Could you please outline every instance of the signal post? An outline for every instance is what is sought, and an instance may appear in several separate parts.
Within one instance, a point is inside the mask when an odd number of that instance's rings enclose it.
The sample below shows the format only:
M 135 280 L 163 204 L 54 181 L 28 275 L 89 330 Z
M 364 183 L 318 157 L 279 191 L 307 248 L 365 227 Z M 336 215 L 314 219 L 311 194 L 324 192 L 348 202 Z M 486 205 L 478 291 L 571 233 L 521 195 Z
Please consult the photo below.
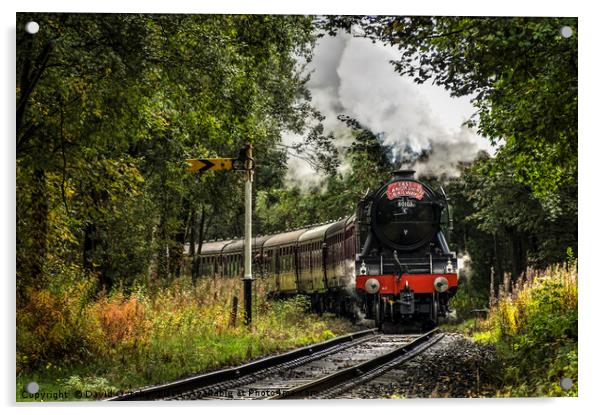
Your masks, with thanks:
M 252 321 L 252 284 L 253 280 L 252 271 L 252 197 L 253 167 L 252 144 L 247 144 L 246 148 L 245 169 L 245 239 L 244 246 L 245 250 L 244 255 L 244 273 L 243 282 L 244 296 L 245 318 L 245 324 L 250 325 Z
M 252 269 L 252 186 L 254 170 L 253 148 L 251 144 L 248 144 L 241 150 L 238 158 L 190 159 L 186 160 L 189 165 L 187 172 L 191 173 L 196 172 L 203 173 L 207 171 L 236 170 L 245 172 L 245 224 L 244 247 L 244 266 L 243 291 L 245 315 L 245 325 L 250 325 L 252 322 L 252 284 L 253 280 Z

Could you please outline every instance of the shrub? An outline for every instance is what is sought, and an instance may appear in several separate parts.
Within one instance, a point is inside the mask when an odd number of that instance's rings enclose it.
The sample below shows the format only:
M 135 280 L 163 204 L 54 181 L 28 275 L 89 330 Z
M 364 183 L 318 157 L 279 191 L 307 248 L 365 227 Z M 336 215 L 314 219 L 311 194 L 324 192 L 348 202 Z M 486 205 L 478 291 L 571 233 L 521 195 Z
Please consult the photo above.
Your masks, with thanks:
M 495 306 L 491 309 L 490 316 L 483 326 L 484 330 L 474 336 L 479 340 L 493 343 L 497 346 L 502 363 L 501 367 L 495 368 L 497 377 L 502 387 L 500 394 L 515 396 L 577 396 L 577 312 L 578 308 L 577 265 L 574 261 L 570 264 L 554 266 L 540 272 L 530 271 L 515 285 L 512 294 L 503 293 Z M 570 378 L 574 385 L 568 392 L 559 388 L 560 380 L 565 377 Z
M 100 330 L 102 335 L 104 348 L 108 351 L 112 351 L 117 352 L 121 349 L 131 347 L 140 342 L 145 342 L 147 330 L 149 326 L 146 316 L 146 305 L 142 303 L 134 296 L 126 299 L 121 292 L 111 298 L 103 297 L 91 306 L 89 310 L 89 316 L 96 321 Z
M 458 290 L 454 296 L 450 301 L 450 307 L 456 311 L 457 319 L 464 320 L 475 317 L 474 310 L 483 309 L 487 303 L 487 298 L 474 290 L 470 285 L 465 284 L 458 287 Z
M 134 387 L 163 382 L 228 365 L 239 364 L 246 360 L 309 343 L 325 340 L 350 330 L 350 323 L 332 316 L 319 317 L 308 313 L 310 303 L 306 297 L 300 296 L 280 301 L 267 300 L 265 295 L 267 282 L 258 279 L 254 286 L 253 325 L 247 328 L 243 322 L 242 285 L 238 279 L 200 279 L 195 286 L 189 278 L 180 278 L 167 285 L 152 283 L 129 292 L 117 288 L 114 292 L 93 298 L 88 291 L 94 280 L 76 287 L 31 292 L 29 299 L 17 308 L 17 365 L 19 382 L 25 383 L 34 378 L 52 385 L 59 378 L 58 386 L 76 390 L 111 390 L 115 388 Z M 235 325 L 231 320 L 233 296 L 240 298 Z
M 89 346 L 94 343 L 94 322 L 89 319 L 86 312 L 86 303 L 89 291 L 94 284 L 90 279 L 84 279 L 61 291 L 52 286 L 46 289 L 36 291 L 30 288 L 26 292 L 25 299 L 20 301 L 17 307 L 17 371 L 42 365 L 52 365 L 53 361 L 72 362 L 82 362 L 98 351 L 94 348 Z

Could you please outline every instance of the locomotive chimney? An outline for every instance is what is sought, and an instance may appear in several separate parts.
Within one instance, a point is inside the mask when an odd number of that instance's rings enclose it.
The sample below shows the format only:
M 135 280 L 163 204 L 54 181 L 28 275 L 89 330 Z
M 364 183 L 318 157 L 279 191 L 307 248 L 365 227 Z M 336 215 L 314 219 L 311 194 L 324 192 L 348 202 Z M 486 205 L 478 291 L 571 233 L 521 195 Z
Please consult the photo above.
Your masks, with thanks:
M 414 179 L 415 170 L 407 169 L 401 169 L 393 172 L 393 175 L 394 179 Z

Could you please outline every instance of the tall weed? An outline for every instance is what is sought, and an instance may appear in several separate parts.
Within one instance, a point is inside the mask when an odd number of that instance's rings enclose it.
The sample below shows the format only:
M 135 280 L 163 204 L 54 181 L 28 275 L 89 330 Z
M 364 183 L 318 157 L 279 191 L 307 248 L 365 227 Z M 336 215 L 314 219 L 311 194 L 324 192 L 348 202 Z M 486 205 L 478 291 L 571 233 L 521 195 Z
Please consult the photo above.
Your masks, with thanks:
M 482 331 L 475 334 L 476 339 L 495 344 L 502 360 L 501 366 L 496 368 L 496 376 L 502 386 L 500 393 L 505 396 L 577 396 L 578 286 L 576 260 L 567 264 L 554 266 L 542 271 L 528 270 L 512 288 L 511 292 L 501 292 L 495 306 L 490 311 L 489 318 L 481 325 Z M 566 392 L 560 386 L 561 378 L 570 378 L 573 382 L 573 387 Z
M 260 279 L 254 282 L 253 323 L 250 327 L 244 325 L 242 285 L 239 279 L 202 279 L 193 284 L 190 278 L 180 278 L 168 284 L 149 283 L 127 292 L 121 289 L 91 297 L 88 291 L 96 284 L 92 278 L 76 287 L 28 292 L 28 299 L 17 307 L 17 375 L 23 380 L 38 376 L 57 377 L 64 387 L 72 388 L 76 379 L 104 379 L 111 388 L 134 387 L 166 381 L 191 374 L 240 363 L 244 361 L 312 342 L 322 341 L 352 329 L 349 322 L 330 316 L 320 317 L 309 313 L 309 301 L 304 297 L 296 297 L 281 301 L 271 301 L 266 298 L 266 282 Z M 234 314 L 233 305 L 234 297 L 238 298 L 238 305 Z

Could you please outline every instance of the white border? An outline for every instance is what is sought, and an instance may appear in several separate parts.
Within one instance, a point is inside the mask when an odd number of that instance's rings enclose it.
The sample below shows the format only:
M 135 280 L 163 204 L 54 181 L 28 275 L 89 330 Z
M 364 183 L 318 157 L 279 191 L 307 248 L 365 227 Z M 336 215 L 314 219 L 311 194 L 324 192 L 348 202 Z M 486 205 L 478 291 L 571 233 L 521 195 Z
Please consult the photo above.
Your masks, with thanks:
M 595 121 L 599 118 L 600 82 L 596 76 L 600 65 L 599 29 L 600 17 L 590 4 L 564 1 L 528 2 L 516 0 L 493 2 L 459 0 L 422 2 L 337 0 L 328 2 L 323 0 L 267 1 L 221 0 L 217 2 L 190 2 L 182 0 L 139 0 L 91 2 L 68 0 L 41 1 L 23 0 L 16 3 L 3 2 L 1 7 L 2 35 L 2 117 L 5 133 L 2 142 L 2 162 L 3 228 L 0 250 L 4 264 L 2 318 L 6 340 L 2 342 L 2 354 L 6 361 L 5 370 L 1 379 L 4 403 L 11 412 L 18 410 L 14 403 L 14 321 L 15 221 L 14 154 L 15 16 L 16 11 L 86 12 L 223 13 L 328 14 L 491 15 L 579 16 L 579 179 L 581 199 L 579 204 L 580 326 L 580 368 L 579 377 L 580 397 L 576 399 L 505 399 L 469 401 L 465 400 L 414 400 L 398 402 L 353 401 L 276 403 L 268 404 L 222 402 L 218 403 L 202 403 L 166 408 L 164 404 L 145 404 L 143 410 L 161 414 L 166 410 L 191 412 L 223 410 L 246 414 L 248 410 L 264 413 L 300 413 L 313 412 L 318 408 L 339 413 L 407 412 L 438 411 L 449 413 L 507 414 L 522 409 L 562 414 L 579 412 L 598 406 L 600 365 L 599 352 L 601 337 L 595 332 L 600 326 L 596 305 L 598 298 L 598 278 L 594 260 L 600 249 L 598 199 L 600 175 L 597 160 L 601 154 L 599 126 Z M 50 405 L 42 406 L 49 413 L 80 413 L 82 409 L 96 413 L 106 413 L 106 405 Z M 111 411 L 125 411 L 137 405 L 112 405 Z

